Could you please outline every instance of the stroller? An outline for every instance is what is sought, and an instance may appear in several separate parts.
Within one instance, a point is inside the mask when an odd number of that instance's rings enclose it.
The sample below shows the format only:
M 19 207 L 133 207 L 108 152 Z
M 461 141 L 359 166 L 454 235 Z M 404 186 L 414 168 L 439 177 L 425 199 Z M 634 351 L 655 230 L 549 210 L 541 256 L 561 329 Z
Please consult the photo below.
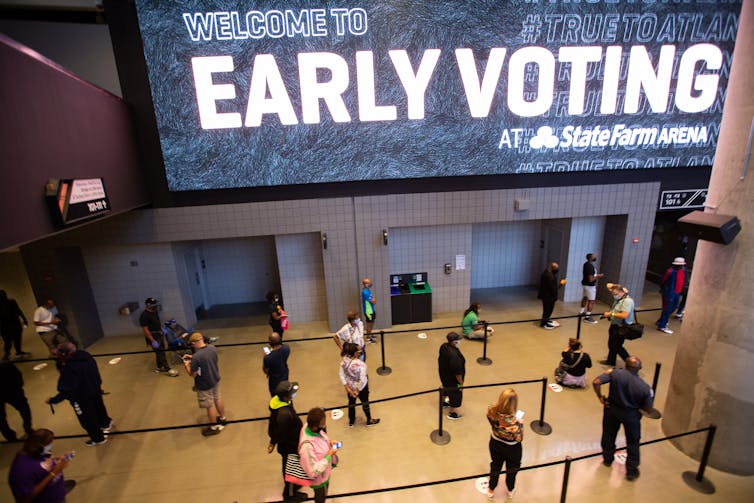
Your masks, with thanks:
M 181 325 L 174 319 L 170 319 L 164 323 L 162 331 L 166 339 L 168 350 L 173 351 L 176 356 L 176 363 L 182 363 L 184 355 L 193 354 L 194 350 L 189 341 L 189 337 L 195 331 L 192 329 L 187 329 Z M 209 338 L 205 336 L 204 340 L 206 344 L 214 344 L 220 337 L 213 337 Z

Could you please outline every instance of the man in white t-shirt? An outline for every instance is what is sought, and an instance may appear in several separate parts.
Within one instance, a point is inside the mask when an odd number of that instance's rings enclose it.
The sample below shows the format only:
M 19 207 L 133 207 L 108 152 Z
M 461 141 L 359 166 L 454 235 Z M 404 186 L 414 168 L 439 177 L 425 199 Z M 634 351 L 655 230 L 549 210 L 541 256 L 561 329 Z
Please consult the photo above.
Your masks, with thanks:
M 48 299 L 44 304 L 39 306 L 34 312 L 33 319 L 37 332 L 45 344 L 52 350 L 57 346 L 58 340 L 58 325 L 61 321 L 58 315 L 58 311 L 55 303 L 53 299 Z

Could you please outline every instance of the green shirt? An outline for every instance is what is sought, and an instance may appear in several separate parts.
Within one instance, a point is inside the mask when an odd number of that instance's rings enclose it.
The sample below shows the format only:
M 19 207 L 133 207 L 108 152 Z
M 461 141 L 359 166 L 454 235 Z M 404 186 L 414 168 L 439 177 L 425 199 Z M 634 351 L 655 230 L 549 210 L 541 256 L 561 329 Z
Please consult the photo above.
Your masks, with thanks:
M 470 334 L 474 330 L 473 326 L 478 325 L 478 317 L 476 313 L 472 310 L 463 318 L 462 322 L 463 334 L 466 335 Z

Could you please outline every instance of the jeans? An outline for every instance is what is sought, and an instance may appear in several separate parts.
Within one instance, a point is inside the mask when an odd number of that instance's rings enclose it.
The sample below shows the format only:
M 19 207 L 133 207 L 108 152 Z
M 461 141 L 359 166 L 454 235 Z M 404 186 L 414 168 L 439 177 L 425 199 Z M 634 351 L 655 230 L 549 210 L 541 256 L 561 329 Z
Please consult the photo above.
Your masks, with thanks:
M 670 316 L 675 311 L 678 306 L 680 299 L 680 295 L 675 293 L 670 293 L 672 294 L 663 297 L 663 308 L 661 316 L 657 323 L 658 328 L 663 328 L 667 327 Z
M 641 414 L 638 409 L 628 409 L 611 404 L 611 405 L 605 408 L 603 414 L 603 429 L 601 443 L 604 461 L 610 464 L 613 460 L 616 448 L 615 441 L 620 426 L 623 425 L 626 439 L 627 449 L 626 470 L 627 474 L 637 474 L 640 461 L 640 456 L 639 449 L 640 445 L 641 429 L 640 422 L 641 418 Z
M 514 489 L 517 472 L 521 465 L 522 451 L 522 446 L 520 442 L 513 445 L 509 445 L 491 438 L 489 439 L 489 448 L 491 460 L 490 466 L 489 489 L 493 490 L 497 487 L 502 466 L 505 464 L 506 468 L 506 487 L 510 492 Z
M 611 365 L 615 366 L 616 362 L 616 355 L 621 357 L 625 361 L 630 356 L 626 349 L 623 346 L 625 339 L 624 337 L 620 335 L 620 325 L 615 324 L 611 324 L 609 328 L 608 349 L 607 362 Z

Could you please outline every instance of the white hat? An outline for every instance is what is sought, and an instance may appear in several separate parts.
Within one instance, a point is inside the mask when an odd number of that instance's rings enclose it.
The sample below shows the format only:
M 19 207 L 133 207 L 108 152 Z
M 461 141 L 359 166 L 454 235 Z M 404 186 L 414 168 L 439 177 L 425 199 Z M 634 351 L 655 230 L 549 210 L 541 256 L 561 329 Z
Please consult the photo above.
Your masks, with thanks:
M 685 266 L 686 264 L 686 262 L 684 258 L 682 257 L 677 257 L 673 259 L 672 265 L 676 265 Z

